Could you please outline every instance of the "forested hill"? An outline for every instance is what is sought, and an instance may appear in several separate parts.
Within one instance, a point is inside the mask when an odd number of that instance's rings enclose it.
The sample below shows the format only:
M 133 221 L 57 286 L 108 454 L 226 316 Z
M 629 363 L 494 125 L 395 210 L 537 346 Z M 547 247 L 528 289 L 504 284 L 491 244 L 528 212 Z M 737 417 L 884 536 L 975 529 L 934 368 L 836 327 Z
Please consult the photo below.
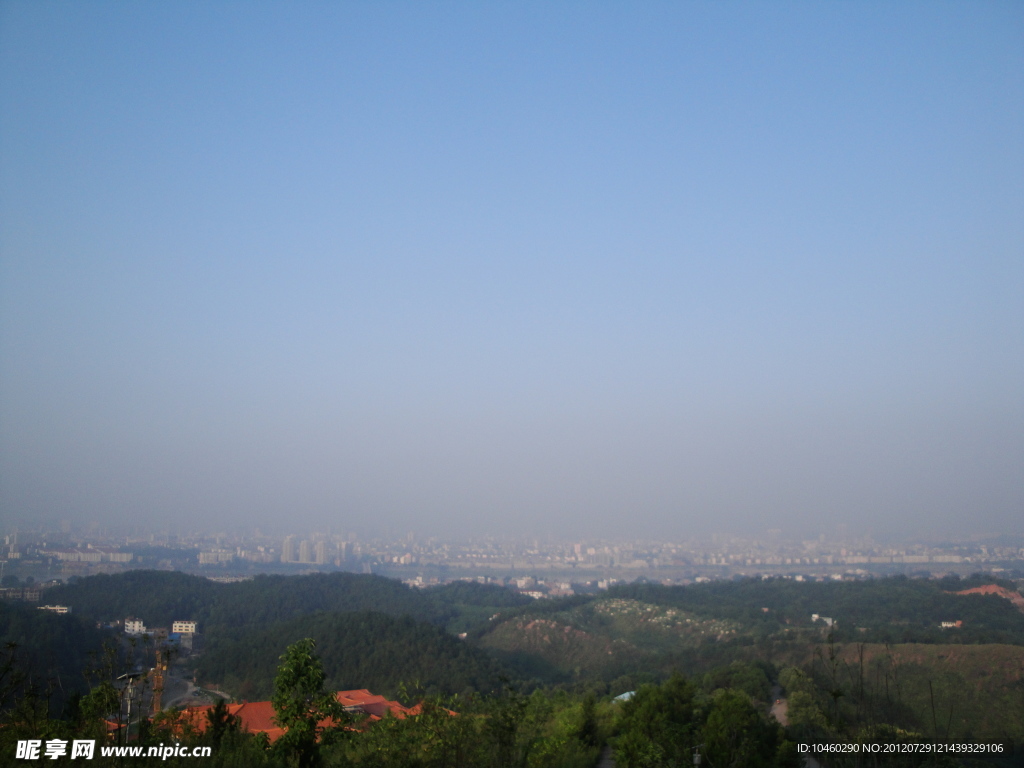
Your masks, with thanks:
M 506 588 L 491 584 L 483 584 L 471 581 L 456 581 L 446 584 L 426 589 L 425 594 L 446 605 L 454 605 L 484 607 L 499 607 L 506 608 L 534 603 L 534 599 Z
M 75 614 L 101 620 L 116 620 L 131 616 L 140 618 L 149 626 L 169 626 L 174 620 L 197 620 L 204 634 L 222 627 L 263 625 L 290 620 L 302 615 L 319 611 L 345 612 L 371 610 L 395 616 L 410 616 L 420 620 L 443 623 L 451 616 L 452 608 L 440 600 L 393 580 L 377 576 L 346 573 L 316 574 L 305 576 L 260 575 L 249 581 L 225 584 L 177 572 L 149 571 L 130 571 L 120 574 L 88 577 L 76 583 L 55 588 L 47 592 L 46 601 L 70 606 Z
M 827 616 L 836 620 L 837 639 L 883 642 L 948 642 L 1024 644 L 1024 615 L 1009 601 L 995 595 L 953 593 L 983 583 L 994 583 L 993 579 L 961 579 L 954 577 L 939 580 L 892 577 L 859 581 L 800 582 L 783 579 L 749 579 L 674 587 L 651 584 L 622 585 L 609 590 L 608 596 L 681 609 L 699 615 L 736 621 L 748 626 L 756 625 L 767 629 L 810 624 L 812 614 Z M 952 634 L 939 629 L 941 621 L 963 621 L 963 626 Z M 1011 581 L 1002 586 L 1015 587 Z
M 409 588 L 400 582 L 380 576 L 340 573 L 299 576 L 262 575 L 248 581 L 224 584 L 177 572 L 131 571 L 116 575 L 98 575 L 47 591 L 46 601 L 71 606 L 73 614 L 98 620 L 118 620 L 130 615 L 143 619 L 148 626 L 169 626 L 173 620 L 190 619 L 198 621 L 204 634 L 244 626 L 266 626 L 316 612 L 372 611 L 447 626 L 451 632 L 485 628 L 496 609 L 503 613 L 559 611 L 597 599 L 619 598 L 681 609 L 698 615 L 735 621 L 768 633 L 785 626 L 809 625 L 813 612 L 836 619 L 839 633 L 860 632 L 856 639 L 882 642 L 937 641 L 941 635 L 938 625 L 943 621 L 963 621 L 954 641 L 1024 644 L 1024 615 L 1008 601 L 994 595 L 959 595 L 953 593 L 980 584 L 979 579 L 911 579 L 900 577 L 850 582 L 800 582 L 782 579 L 750 579 L 672 587 L 650 584 L 618 585 L 596 599 L 586 596 L 540 603 L 502 588 L 469 582 L 457 582 L 425 590 Z
M 472 582 L 457 582 L 429 589 L 413 589 L 395 580 L 378 576 L 347 573 L 315 574 L 302 576 L 260 575 L 248 581 L 225 584 L 178 572 L 136 570 L 114 575 L 97 575 L 47 591 L 46 601 L 70 606 L 74 614 L 102 621 L 122 620 L 129 616 L 140 618 L 150 627 L 169 626 L 174 620 L 197 620 L 203 634 L 244 626 L 265 626 L 315 612 L 349 612 L 370 610 L 392 616 L 406 616 L 440 625 L 450 625 L 456 619 L 463 623 L 448 628 L 462 632 L 462 625 L 486 620 L 497 609 L 518 606 L 534 601 L 504 588 Z
M 372 612 L 350 613 L 315 613 L 265 628 L 238 630 L 210 638 L 209 646 L 198 661 L 198 674 L 202 680 L 220 683 L 237 696 L 251 700 L 269 697 L 282 653 L 287 646 L 300 638 L 311 637 L 316 641 L 316 650 L 324 665 L 327 689 L 334 690 L 366 688 L 395 697 L 401 684 L 420 688 L 409 693 L 459 693 L 469 690 L 484 692 L 497 690 L 503 670 L 487 653 L 460 640 L 431 624 Z
M 95 628 L 93 624 L 75 615 L 60 615 L 31 606 L 0 601 L 0 712 L 10 705 L 14 699 L 31 691 L 42 697 L 49 696 L 52 708 L 59 713 L 68 695 L 87 691 L 86 673 L 100 663 L 103 642 L 110 635 Z
M 409 588 L 401 582 L 377 576 L 339 573 L 298 576 L 258 576 L 248 581 L 225 584 L 176 572 L 132 571 L 121 574 L 94 576 L 48 591 L 46 600 L 70 606 L 76 619 L 116 620 L 134 615 L 151 627 L 168 626 L 175 620 L 197 620 L 207 645 L 197 660 L 199 675 L 206 681 L 225 686 L 234 694 L 250 699 L 269 696 L 283 649 L 300 638 L 315 638 L 331 688 L 366 688 L 396 694 L 399 683 L 420 684 L 427 693 L 455 693 L 467 690 L 488 691 L 497 687 L 502 668 L 487 653 L 451 636 L 452 622 L 484 622 L 498 610 L 516 607 L 533 600 L 499 587 L 463 582 L 425 590 Z

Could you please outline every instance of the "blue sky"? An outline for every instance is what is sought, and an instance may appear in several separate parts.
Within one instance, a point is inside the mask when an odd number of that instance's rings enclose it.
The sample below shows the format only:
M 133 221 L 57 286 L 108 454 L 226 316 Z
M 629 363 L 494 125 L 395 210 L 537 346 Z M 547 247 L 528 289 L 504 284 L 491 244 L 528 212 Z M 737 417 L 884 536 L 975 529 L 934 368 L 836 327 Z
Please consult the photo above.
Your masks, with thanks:
M 1024 8 L 1018 3 L 140 3 L 4 2 L 0 14 L 0 518 L 173 522 L 182 527 L 252 525 L 392 531 L 645 535 L 670 538 L 714 532 L 830 532 L 838 522 L 879 535 L 1022 531 L 1024 488 Z

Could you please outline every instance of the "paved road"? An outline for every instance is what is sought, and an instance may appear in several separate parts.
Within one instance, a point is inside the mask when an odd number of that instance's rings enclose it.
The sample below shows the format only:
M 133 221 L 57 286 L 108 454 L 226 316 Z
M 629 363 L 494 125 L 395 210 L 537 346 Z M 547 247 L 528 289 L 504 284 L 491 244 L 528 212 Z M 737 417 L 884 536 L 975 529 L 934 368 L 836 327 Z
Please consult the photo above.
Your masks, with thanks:
M 162 705 L 165 710 L 174 707 L 196 706 L 212 704 L 217 700 L 215 696 L 201 690 L 190 681 L 168 672 L 165 676 L 165 685 Z M 228 699 L 226 695 L 222 694 L 223 698 Z
M 611 747 L 606 745 L 602 751 L 601 757 L 597 766 L 597 768 L 615 768 L 615 763 L 613 755 L 613 751 Z
M 597 764 L 597 768 L 615 768 L 615 758 L 609 745 L 605 745 L 605 748 L 601 752 L 601 758 Z

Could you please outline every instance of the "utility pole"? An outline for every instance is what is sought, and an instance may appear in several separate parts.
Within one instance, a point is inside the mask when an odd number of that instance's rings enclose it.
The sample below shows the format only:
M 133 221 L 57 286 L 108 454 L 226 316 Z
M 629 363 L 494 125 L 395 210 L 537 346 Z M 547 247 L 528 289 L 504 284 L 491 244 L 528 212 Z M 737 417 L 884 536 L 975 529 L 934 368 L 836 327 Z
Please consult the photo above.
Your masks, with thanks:
M 126 743 L 130 737 L 132 710 L 132 701 L 134 697 L 135 689 L 135 680 L 143 674 L 141 673 L 127 673 L 118 677 L 118 680 L 126 681 L 126 687 L 122 689 L 122 693 L 127 692 L 128 696 L 127 705 L 127 719 L 125 727 L 123 731 L 124 735 L 124 741 L 118 743 Z

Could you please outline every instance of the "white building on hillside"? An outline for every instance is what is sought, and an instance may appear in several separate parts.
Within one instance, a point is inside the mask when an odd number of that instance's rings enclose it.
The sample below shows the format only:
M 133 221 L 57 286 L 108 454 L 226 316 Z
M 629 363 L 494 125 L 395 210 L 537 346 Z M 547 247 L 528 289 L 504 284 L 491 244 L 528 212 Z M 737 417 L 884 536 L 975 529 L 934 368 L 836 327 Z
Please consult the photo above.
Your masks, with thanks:
M 138 635 L 145 634 L 147 631 L 143 621 L 139 619 L 129 617 L 125 619 L 124 628 L 125 633 L 131 635 Z
M 59 614 L 67 614 L 70 612 L 70 608 L 68 606 L 56 605 L 45 605 L 43 606 L 38 606 L 38 610 L 45 610 L 53 612 Z

